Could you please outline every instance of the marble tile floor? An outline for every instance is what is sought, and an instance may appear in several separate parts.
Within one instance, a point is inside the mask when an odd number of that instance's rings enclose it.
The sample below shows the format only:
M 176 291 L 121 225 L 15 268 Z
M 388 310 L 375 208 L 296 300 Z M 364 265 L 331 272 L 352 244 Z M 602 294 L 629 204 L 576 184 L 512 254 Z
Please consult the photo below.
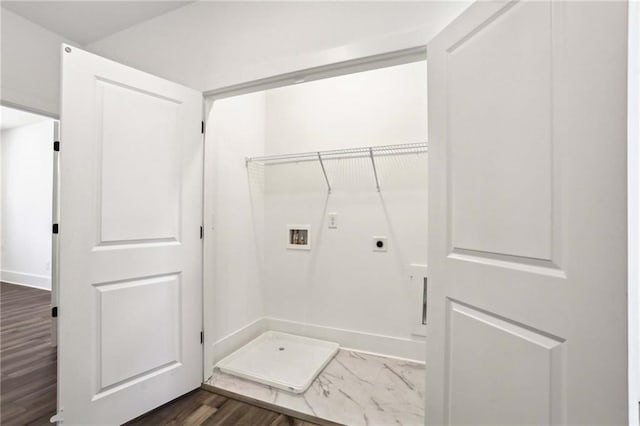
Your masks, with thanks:
M 296 412 L 347 425 L 383 426 L 392 425 L 423 425 L 424 417 L 424 402 L 425 368 L 424 364 L 403 360 L 394 359 L 341 349 L 304 394 L 295 394 L 223 373 L 216 369 L 206 384 L 210 386 Z

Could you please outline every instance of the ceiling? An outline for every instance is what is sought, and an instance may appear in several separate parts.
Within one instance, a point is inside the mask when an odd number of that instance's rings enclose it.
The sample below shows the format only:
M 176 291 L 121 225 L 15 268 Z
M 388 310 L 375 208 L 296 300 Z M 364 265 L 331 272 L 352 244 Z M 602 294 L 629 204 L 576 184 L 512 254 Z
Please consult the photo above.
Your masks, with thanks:
M 81 45 L 88 44 L 142 22 L 163 14 L 193 2 L 189 0 L 169 1 L 121 1 L 117 0 L 107 1 L 3 1 L 1 6 L 47 29 Z
M 0 109 L 0 130 L 5 130 L 29 124 L 33 124 L 41 121 L 50 120 L 50 118 L 43 116 L 22 111 L 15 109 L 2 106 Z

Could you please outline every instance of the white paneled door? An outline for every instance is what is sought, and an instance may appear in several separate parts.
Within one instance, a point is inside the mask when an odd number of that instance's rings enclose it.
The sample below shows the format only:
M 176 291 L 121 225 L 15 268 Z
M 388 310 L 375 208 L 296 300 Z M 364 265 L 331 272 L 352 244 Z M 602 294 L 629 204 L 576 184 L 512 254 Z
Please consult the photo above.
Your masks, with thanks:
M 202 321 L 201 239 L 203 155 L 203 136 L 201 132 L 202 94 L 195 91 L 69 46 L 62 46 L 62 90 L 60 164 L 59 273 L 58 418 L 65 424 L 120 424 L 200 386 L 202 374 L 202 348 L 200 340 Z
M 428 425 L 490 425 L 625 424 L 627 420 L 627 355 L 626 70 L 627 4 L 623 2 L 477 1 L 428 45 L 429 89 L 429 271 L 426 416 Z

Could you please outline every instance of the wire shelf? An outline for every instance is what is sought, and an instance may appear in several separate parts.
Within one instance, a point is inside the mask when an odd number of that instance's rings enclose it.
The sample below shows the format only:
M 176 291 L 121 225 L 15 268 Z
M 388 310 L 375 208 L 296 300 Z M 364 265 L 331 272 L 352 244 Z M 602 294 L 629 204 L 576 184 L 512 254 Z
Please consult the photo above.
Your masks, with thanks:
M 323 160 L 342 159 L 369 157 L 372 152 L 374 156 L 422 153 L 426 153 L 428 149 L 427 143 L 410 143 L 408 144 L 403 144 L 368 147 L 340 149 L 338 150 L 318 151 L 301 153 L 283 154 L 265 156 L 247 157 L 246 160 L 247 164 L 252 162 L 256 162 L 268 165 L 273 164 L 303 162 L 304 161 L 318 161 L 320 156 Z
M 314 161 L 318 161 L 329 191 L 331 193 L 331 185 L 324 164 L 325 161 L 332 160 L 365 158 L 370 158 L 373 169 L 377 191 L 380 191 L 380 184 L 375 159 L 377 157 L 412 154 L 428 153 L 428 146 L 425 141 L 424 143 L 414 143 L 343 149 L 300 153 L 271 155 L 267 156 L 247 157 L 245 164 L 256 163 L 266 165 L 272 165 Z

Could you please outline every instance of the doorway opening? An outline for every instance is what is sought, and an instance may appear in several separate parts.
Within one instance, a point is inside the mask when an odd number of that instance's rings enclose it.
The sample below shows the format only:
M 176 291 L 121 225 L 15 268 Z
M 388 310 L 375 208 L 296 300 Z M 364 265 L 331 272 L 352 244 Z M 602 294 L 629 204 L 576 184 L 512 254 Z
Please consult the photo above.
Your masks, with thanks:
M 17 424 L 46 423 L 56 410 L 56 344 L 54 322 L 52 318 L 52 214 L 54 202 L 54 157 L 53 142 L 58 123 L 54 119 L 12 108 L 2 106 L 0 146 L 1 168 L 0 287 L 2 332 L 0 336 L 2 375 L 1 382 L 2 422 Z
M 424 56 L 413 53 L 401 63 L 379 64 L 366 70 L 342 69 L 342 74 L 320 79 L 303 78 L 296 83 L 214 100 L 208 120 L 205 145 L 205 260 L 204 292 L 205 340 L 205 384 L 219 393 L 260 402 L 269 408 L 291 410 L 312 422 L 321 420 L 345 424 L 388 423 L 419 424 L 424 423 L 425 289 L 427 270 L 427 66 Z M 287 350 L 270 351 L 271 345 L 258 345 L 254 339 L 265 340 L 272 333 L 280 333 L 325 341 L 341 347 L 329 361 L 308 362 L 308 375 L 303 365 L 296 364 L 305 385 L 289 391 L 265 383 L 287 382 L 280 358 L 287 357 Z M 226 365 L 250 351 L 255 362 L 243 364 L 242 373 L 234 375 Z M 256 354 L 255 347 L 265 348 L 266 353 Z

